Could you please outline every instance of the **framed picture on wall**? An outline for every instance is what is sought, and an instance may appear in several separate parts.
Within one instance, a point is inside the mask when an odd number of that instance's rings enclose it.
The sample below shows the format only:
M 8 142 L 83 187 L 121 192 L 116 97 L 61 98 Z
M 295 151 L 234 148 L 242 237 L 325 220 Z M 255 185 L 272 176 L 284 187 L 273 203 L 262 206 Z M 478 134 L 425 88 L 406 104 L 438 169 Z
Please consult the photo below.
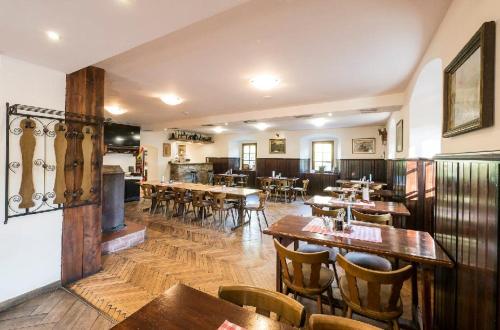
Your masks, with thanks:
M 269 153 L 272 154 L 285 154 L 286 152 L 286 139 L 269 139 Z
M 171 144 L 169 143 L 163 143 L 163 157 L 170 157 L 171 155 Z
M 443 137 L 450 137 L 493 125 L 494 109 L 494 82 L 495 50 L 495 22 L 486 22 L 482 26 L 454 59 L 446 68 L 444 72 Z
M 178 155 L 179 157 L 183 157 L 186 156 L 186 145 L 180 144 L 178 146 Z
M 403 119 L 399 120 L 396 126 L 396 152 L 402 152 L 404 148 L 403 141 Z
M 352 153 L 355 154 L 374 154 L 376 151 L 376 139 L 374 138 L 359 138 L 355 139 L 352 139 Z

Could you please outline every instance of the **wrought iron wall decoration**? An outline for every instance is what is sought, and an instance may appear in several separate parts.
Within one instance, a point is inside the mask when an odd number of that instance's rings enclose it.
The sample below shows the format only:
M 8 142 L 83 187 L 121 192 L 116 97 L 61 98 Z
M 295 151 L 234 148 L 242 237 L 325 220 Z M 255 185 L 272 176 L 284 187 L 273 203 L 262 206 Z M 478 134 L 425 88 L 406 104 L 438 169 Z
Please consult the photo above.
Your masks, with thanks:
M 10 218 L 32 214 L 46 212 L 88 204 L 96 204 L 100 200 L 96 196 L 100 189 L 98 180 L 93 180 L 94 169 L 101 166 L 99 157 L 93 157 L 100 145 L 103 122 L 102 118 L 49 109 L 17 104 L 11 105 L 7 103 L 6 130 L 6 146 L 5 225 Z M 67 174 L 72 178 L 81 178 L 72 180 L 71 184 L 66 182 Z

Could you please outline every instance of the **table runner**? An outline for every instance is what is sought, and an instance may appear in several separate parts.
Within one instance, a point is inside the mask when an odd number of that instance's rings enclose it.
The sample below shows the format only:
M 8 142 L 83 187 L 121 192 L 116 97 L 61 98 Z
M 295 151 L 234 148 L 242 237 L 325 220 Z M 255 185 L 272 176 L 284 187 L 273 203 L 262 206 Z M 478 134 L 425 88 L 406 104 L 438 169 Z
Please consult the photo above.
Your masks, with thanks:
M 313 218 L 306 226 L 302 228 L 302 231 L 306 231 L 310 232 L 323 234 L 335 236 L 360 240 L 378 243 L 382 243 L 381 229 L 376 227 L 362 226 L 352 225 L 350 232 L 337 231 L 333 231 L 329 228 L 325 227 L 322 218 Z

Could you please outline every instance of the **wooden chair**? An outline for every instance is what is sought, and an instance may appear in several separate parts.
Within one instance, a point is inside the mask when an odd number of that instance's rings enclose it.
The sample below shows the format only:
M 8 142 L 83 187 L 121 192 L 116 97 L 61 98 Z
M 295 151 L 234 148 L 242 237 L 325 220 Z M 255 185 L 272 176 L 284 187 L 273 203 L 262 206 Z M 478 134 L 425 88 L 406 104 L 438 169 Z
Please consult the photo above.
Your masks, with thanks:
M 339 282 L 338 274 L 336 268 L 336 258 L 338 253 L 340 253 L 339 249 L 335 247 L 328 247 L 320 245 L 312 244 L 303 244 L 298 247 L 297 251 L 303 253 L 316 253 L 326 251 L 329 253 L 329 263 L 327 264 L 332 265 L 337 285 Z M 320 217 L 324 216 L 331 217 L 337 217 L 338 213 L 341 209 L 331 210 L 324 210 L 314 205 L 311 205 L 312 215 Z
M 217 174 L 213 176 L 214 185 L 223 185 L 224 183 L 224 177 L 221 175 L 217 175 Z
M 202 227 L 206 216 L 206 210 L 210 207 L 212 206 L 212 202 L 205 199 L 206 192 L 202 191 L 192 191 L 192 204 L 195 217 L 200 217 L 200 212 L 201 214 L 201 223 Z
M 304 306 L 295 300 L 287 296 L 277 292 L 250 286 L 242 286 L 237 285 L 233 286 L 220 286 L 218 293 L 219 298 L 228 301 L 241 307 L 247 306 L 256 307 L 256 313 L 269 317 L 271 312 L 276 314 L 278 321 L 285 323 L 297 328 L 303 328 L 305 321 L 305 310 Z
M 330 191 L 329 193 L 332 198 L 340 198 L 340 196 L 342 193 L 335 191 Z
M 248 183 L 248 176 L 244 175 L 246 176 L 241 176 L 239 181 L 237 182 L 237 186 L 242 187 L 246 187 Z
M 218 221 L 215 216 L 217 214 L 219 218 L 220 226 L 221 224 L 223 231 L 225 228 L 228 215 L 231 214 L 233 221 L 234 226 L 235 224 L 235 219 L 233 211 L 234 209 L 234 204 L 228 203 L 226 201 L 226 193 L 211 193 L 210 195 L 212 199 L 212 215 L 214 223 Z
M 315 253 L 305 253 L 289 250 L 274 239 L 274 244 L 277 251 L 278 257 L 282 267 L 282 276 L 285 287 L 285 292 L 287 295 L 289 291 L 293 292 L 295 296 L 298 294 L 308 297 L 316 297 L 317 308 L 319 313 L 323 313 L 322 300 L 322 294 L 326 290 L 332 314 L 334 313 L 332 284 L 334 280 L 335 276 L 333 271 L 326 267 L 322 266 L 323 264 L 328 265 L 329 261 L 329 253 L 326 251 Z
M 142 202 L 145 202 L 146 200 L 150 200 L 151 204 L 150 203 L 149 213 L 152 213 L 153 211 L 153 199 L 157 198 L 156 197 L 155 188 L 153 185 L 149 184 L 143 184 L 141 185 L 142 193 Z
M 368 214 L 362 213 L 353 209 L 351 211 L 354 218 L 358 221 L 366 222 L 370 223 L 386 225 L 391 225 L 392 227 L 392 215 L 390 214 Z
M 369 187 L 370 189 L 375 191 L 382 190 L 383 186 L 382 184 L 378 184 L 372 183 L 373 184 L 369 184 Z
M 363 322 L 342 317 L 329 315 L 317 314 L 312 314 L 309 319 L 309 329 L 312 330 L 382 330 L 382 329 L 368 324 Z
M 234 177 L 232 176 L 225 176 L 224 180 L 224 184 L 228 187 L 233 187 L 235 185 L 234 182 Z
M 341 187 L 344 188 L 352 188 L 354 189 L 361 188 L 361 185 L 357 183 L 347 182 L 345 182 L 341 184 Z
M 388 323 L 392 329 L 399 329 L 398 318 L 403 314 L 403 305 L 400 296 L 401 289 L 404 282 L 412 276 L 414 271 L 411 265 L 409 265 L 396 271 L 384 272 L 375 271 L 360 267 L 351 263 L 343 256 L 339 255 L 337 261 L 340 266 L 344 269 L 346 275 L 341 277 L 340 286 L 340 291 L 344 301 L 347 305 L 347 310 L 346 317 L 351 318 L 353 312 L 367 317 Z
M 180 213 L 181 211 L 183 220 L 185 220 L 185 215 L 189 212 L 189 208 L 192 203 L 192 199 L 188 196 L 187 191 L 186 189 L 177 187 L 173 187 L 174 198 L 174 202 L 172 216 L 174 213 L 178 216 L 180 216 L 179 211 Z
M 298 193 L 300 193 L 302 199 L 305 201 L 307 194 L 308 186 L 310 181 L 309 179 L 305 179 L 303 180 L 302 181 L 302 187 L 293 187 L 295 198 Z
M 154 215 L 156 212 L 158 207 L 164 207 L 163 211 L 165 215 L 167 214 L 169 206 L 171 201 L 173 201 L 174 197 L 173 193 L 169 192 L 167 187 L 158 186 L 156 189 L 157 189 L 156 194 L 156 203 L 153 212 Z
M 262 230 L 259 216 L 259 212 L 261 212 L 264 218 L 266 225 L 268 228 L 268 224 L 267 219 L 265 213 L 265 205 L 269 195 L 269 192 L 265 191 L 267 192 L 260 192 L 258 196 L 259 196 L 259 203 L 257 204 L 246 204 L 244 207 L 245 214 L 249 216 L 249 220 L 250 222 L 251 218 L 252 211 L 255 211 L 257 216 L 259 227 L 262 232 Z
M 287 196 L 288 198 L 290 191 L 291 193 L 291 189 L 289 185 L 289 180 L 285 179 L 278 179 L 276 183 L 275 194 L 275 202 L 277 202 L 277 199 L 282 197 L 283 196 L 284 197 L 284 201 L 287 202 Z
M 261 180 L 261 189 L 270 193 L 271 194 L 273 194 L 275 189 L 275 185 L 273 185 L 273 180 L 269 178 L 264 178 L 262 179 Z

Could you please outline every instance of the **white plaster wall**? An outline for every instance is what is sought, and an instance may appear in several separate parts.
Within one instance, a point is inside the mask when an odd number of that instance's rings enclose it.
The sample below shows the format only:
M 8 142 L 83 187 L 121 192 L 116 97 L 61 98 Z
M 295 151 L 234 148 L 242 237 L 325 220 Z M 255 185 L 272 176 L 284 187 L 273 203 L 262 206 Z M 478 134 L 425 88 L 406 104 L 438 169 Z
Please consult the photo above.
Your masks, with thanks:
M 4 201 L 6 197 L 3 188 L 5 184 L 5 174 L 3 168 L 0 172 L 0 180 L 2 187 L 0 191 L 0 255 L 0 302 L 7 300 L 46 285 L 60 280 L 61 264 L 62 211 L 57 211 L 9 219 L 8 225 L 3 225 L 4 215 Z M 5 116 L 6 112 L 4 108 L 5 102 L 32 105 L 61 110 L 65 110 L 65 74 L 63 73 L 0 55 L 0 105 L 2 109 L 0 113 L 0 163 L 5 165 Z M 35 177 L 35 185 L 39 185 L 42 177 Z
M 435 97 L 433 91 L 429 94 L 422 91 L 433 85 L 441 84 L 442 76 L 436 77 L 434 81 L 428 81 L 421 85 L 422 76 L 428 77 L 429 64 L 436 60 L 442 61 L 442 71 L 447 66 L 465 45 L 485 21 L 496 21 L 496 37 L 495 94 L 495 120 L 497 124 L 491 127 L 449 138 L 434 138 L 435 143 L 439 145 L 442 153 L 449 153 L 500 150 L 500 131 L 499 127 L 500 113 L 500 0 L 454 0 L 433 38 L 409 84 L 406 93 L 407 95 L 403 111 L 411 113 L 410 132 L 412 143 L 415 148 L 411 150 L 411 156 L 425 156 L 416 142 L 426 135 L 426 130 L 421 130 L 423 122 L 426 121 L 425 126 L 427 131 L 431 131 L 434 136 L 438 130 L 441 134 L 442 102 L 437 109 L 437 102 L 426 99 Z M 421 113 L 422 108 L 427 102 L 434 113 L 439 113 L 439 116 L 432 116 L 429 112 Z M 415 98 L 419 99 L 415 105 Z
M 125 172 L 129 172 L 128 167 L 132 165 L 135 169 L 136 161 L 135 156 L 131 154 L 111 153 L 107 153 L 107 154 L 103 156 L 103 164 L 106 165 L 119 165 L 122 169 Z

